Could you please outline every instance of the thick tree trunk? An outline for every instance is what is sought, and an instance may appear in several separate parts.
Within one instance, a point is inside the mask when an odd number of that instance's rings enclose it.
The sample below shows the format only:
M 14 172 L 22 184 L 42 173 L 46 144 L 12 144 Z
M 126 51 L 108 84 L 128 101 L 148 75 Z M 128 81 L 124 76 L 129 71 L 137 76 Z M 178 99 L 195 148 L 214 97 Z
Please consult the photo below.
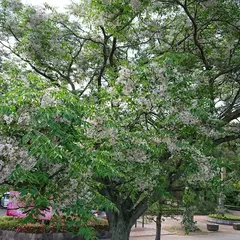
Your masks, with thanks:
M 117 221 L 115 226 L 111 227 L 111 240 L 129 240 L 130 232 L 131 230 L 131 226 L 122 219 L 118 219 L 118 221 Z
M 99 193 L 101 194 L 113 203 L 116 207 L 118 211 L 112 211 L 114 210 L 107 211 L 107 215 L 109 226 L 110 226 L 111 240 L 129 240 L 130 232 L 132 227 L 138 218 L 142 216 L 147 209 L 148 205 L 148 197 L 145 197 L 140 200 L 142 192 L 137 193 L 134 200 L 129 196 L 131 195 L 125 196 L 119 193 L 119 189 L 115 186 L 117 186 L 116 181 L 111 181 L 107 178 L 101 179 L 99 181 L 108 186 L 104 188 L 99 189 Z
M 162 213 L 160 213 L 157 215 L 156 222 L 156 233 L 155 240 L 160 240 L 161 238 L 161 234 L 162 220 Z
M 108 215 L 108 219 L 110 226 L 111 240 L 129 240 L 130 230 L 131 232 L 132 223 L 130 223 L 129 219 L 124 218 L 122 214 L 121 213 L 109 212 L 106 214 Z
M 107 212 L 108 221 L 109 223 L 111 236 L 111 240 L 129 240 L 130 232 L 132 227 L 138 218 L 146 211 L 147 207 L 147 199 L 144 199 L 136 206 L 129 210 L 129 206 L 126 201 L 125 204 L 118 205 L 118 212 L 111 211 Z
M 186 233 L 193 232 L 199 229 L 196 225 L 196 222 L 194 220 L 194 215 L 196 211 L 196 207 L 194 206 L 189 206 L 185 207 L 185 210 L 184 210 L 182 223 L 184 226 Z

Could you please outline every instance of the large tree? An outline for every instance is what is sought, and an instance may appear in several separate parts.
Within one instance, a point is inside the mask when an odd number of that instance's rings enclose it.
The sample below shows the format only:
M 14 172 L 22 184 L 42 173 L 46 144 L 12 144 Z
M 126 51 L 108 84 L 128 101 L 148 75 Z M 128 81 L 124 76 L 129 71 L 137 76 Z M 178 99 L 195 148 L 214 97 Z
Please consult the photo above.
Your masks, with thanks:
M 217 145 L 240 138 L 237 120 L 240 114 L 239 101 L 240 97 L 239 78 L 240 67 L 239 62 L 239 6 L 237 1 L 182 1 L 178 0 L 160 1 L 137 0 L 113 1 L 99 0 L 74 2 L 63 14 L 48 6 L 38 8 L 24 5 L 18 1 L 5 1 L 1 2 L 0 20 L 1 24 L 2 65 L 1 88 L 1 126 L 0 165 L 2 182 L 15 185 L 32 194 L 36 204 L 42 207 L 52 204 L 67 209 L 67 214 L 87 214 L 81 209 L 104 202 L 105 207 L 110 204 L 107 213 L 113 239 L 128 239 L 130 230 L 136 219 L 146 211 L 148 202 L 189 187 L 196 189 L 202 188 L 216 179 L 220 170 L 221 162 L 216 160 L 214 150 Z M 67 203 L 65 196 L 70 194 L 77 202 Z M 14 164 L 18 164 L 10 179 L 6 180 Z

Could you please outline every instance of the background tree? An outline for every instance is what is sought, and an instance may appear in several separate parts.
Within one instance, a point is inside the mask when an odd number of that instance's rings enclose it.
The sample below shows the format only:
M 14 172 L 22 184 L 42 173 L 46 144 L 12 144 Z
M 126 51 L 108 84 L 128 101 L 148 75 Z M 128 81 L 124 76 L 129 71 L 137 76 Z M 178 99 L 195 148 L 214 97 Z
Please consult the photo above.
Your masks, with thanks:
M 181 215 L 183 209 L 180 204 L 180 197 L 178 194 L 177 198 L 170 195 L 164 197 L 162 196 L 156 201 L 152 204 L 151 203 L 147 211 L 147 219 L 156 223 L 156 231 L 155 240 L 160 240 L 161 238 L 162 222 L 166 220 L 164 219 L 170 217 L 176 220 L 176 215 Z M 168 198 L 171 197 L 172 199 Z

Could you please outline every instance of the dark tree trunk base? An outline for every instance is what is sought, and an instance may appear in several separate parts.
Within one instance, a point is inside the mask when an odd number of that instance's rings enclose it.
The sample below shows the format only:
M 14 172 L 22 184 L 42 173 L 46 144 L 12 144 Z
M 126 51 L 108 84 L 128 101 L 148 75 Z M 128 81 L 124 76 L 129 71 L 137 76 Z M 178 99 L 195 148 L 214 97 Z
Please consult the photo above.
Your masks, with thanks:
M 157 216 L 156 221 L 156 233 L 155 240 L 161 240 L 161 229 L 162 225 L 161 227 L 162 219 L 162 215 L 160 212 Z
M 121 224 L 117 224 L 117 226 L 111 229 L 111 240 L 129 240 L 130 232 L 130 231 L 129 227 Z

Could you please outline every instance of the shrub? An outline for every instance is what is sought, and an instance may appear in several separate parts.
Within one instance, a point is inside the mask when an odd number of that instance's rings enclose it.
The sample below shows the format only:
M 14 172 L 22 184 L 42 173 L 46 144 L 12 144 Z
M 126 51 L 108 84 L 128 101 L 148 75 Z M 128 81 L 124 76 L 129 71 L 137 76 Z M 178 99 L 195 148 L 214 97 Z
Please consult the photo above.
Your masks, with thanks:
M 31 223 L 27 224 L 18 226 L 15 230 L 17 232 L 33 233 L 46 233 L 46 226 L 44 224 L 40 224 L 36 223 L 34 224 Z
M 14 219 L 14 217 L 10 216 L 1 216 L 0 218 L 0 222 L 5 221 L 9 221 Z
M 62 225 L 60 225 L 54 221 L 47 222 L 47 224 L 43 224 L 39 222 L 32 223 L 28 223 L 26 224 L 23 219 L 15 219 L 12 217 L 7 217 L 3 216 L 5 217 L 0 217 L 0 229 L 3 230 L 12 230 L 17 232 L 34 233 L 47 233 L 62 232 L 66 232 L 70 229 L 64 223 L 61 218 L 59 220 L 61 224 Z M 104 219 L 98 219 L 97 221 L 89 223 L 88 226 L 97 232 L 108 231 L 109 229 L 108 222 Z M 81 228 L 81 226 L 74 226 L 70 232 L 78 232 Z
M 13 217 L 3 216 L 4 217 L 0 217 L 0 229 L 3 230 L 14 230 L 19 226 L 23 224 L 23 220 L 21 219 L 14 219 Z
M 229 214 L 223 214 L 225 215 L 219 214 L 210 214 L 209 217 L 218 219 L 227 220 L 235 220 L 240 221 L 240 216 L 233 215 Z

